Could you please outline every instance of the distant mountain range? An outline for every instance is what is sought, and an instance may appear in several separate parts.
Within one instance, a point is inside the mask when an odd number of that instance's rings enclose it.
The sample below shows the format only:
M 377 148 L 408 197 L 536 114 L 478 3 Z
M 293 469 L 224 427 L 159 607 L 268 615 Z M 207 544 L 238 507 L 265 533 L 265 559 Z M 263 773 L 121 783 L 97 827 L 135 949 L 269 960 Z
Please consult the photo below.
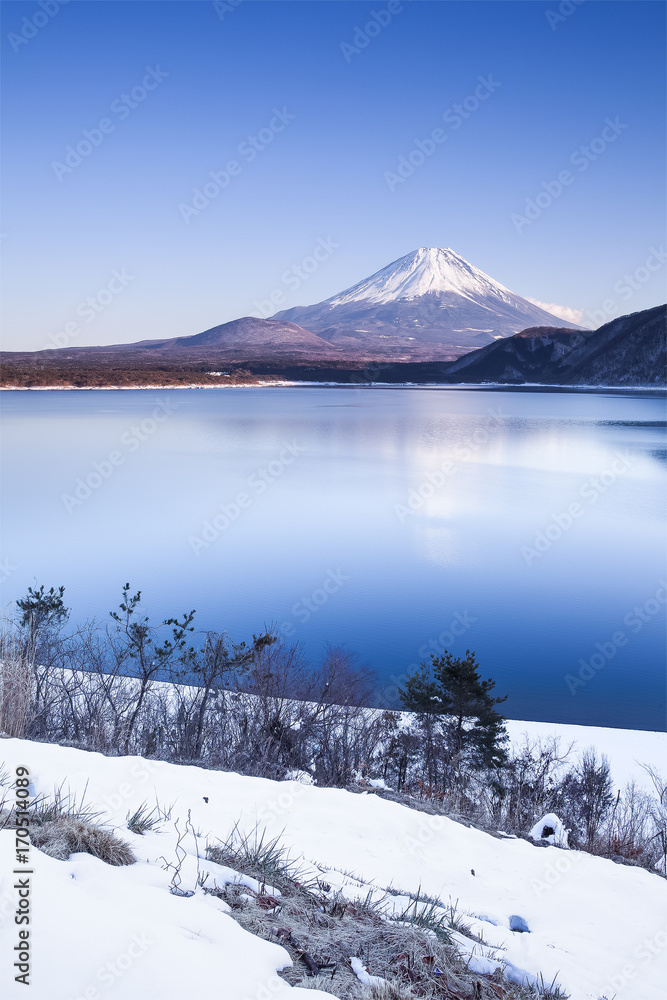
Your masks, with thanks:
M 570 384 L 649 385 L 665 383 L 665 306 L 616 319 L 594 332 L 565 323 L 497 282 L 450 249 L 419 248 L 348 289 L 316 305 L 290 308 L 269 319 L 243 317 L 194 335 L 99 347 L 69 347 L 38 352 L 4 353 L 5 384 L 47 384 L 51 373 L 58 372 L 59 384 L 67 384 L 73 373 L 86 372 L 86 383 L 123 371 L 136 383 L 141 372 L 193 374 L 229 366 L 242 366 L 246 375 L 254 371 L 288 377 L 345 380 L 345 373 L 363 379 L 363 371 L 376 372 L 375 381 L 420 381 Z
M 71 358 L 94 353 L 99 357 L 175 356 L 190 355 L 215 362 L 257 360 L 296 361 L 323 360 L 446 361 L 534 325 L 553 325 L 556 317 L 508 290 L 450 249 L 421 248 L 395 261 L 351 288 L 319 304 L 286 310 L 269 319 L 243 317 L 194 335 L 93 348 L 64 348 L 58 353 Z

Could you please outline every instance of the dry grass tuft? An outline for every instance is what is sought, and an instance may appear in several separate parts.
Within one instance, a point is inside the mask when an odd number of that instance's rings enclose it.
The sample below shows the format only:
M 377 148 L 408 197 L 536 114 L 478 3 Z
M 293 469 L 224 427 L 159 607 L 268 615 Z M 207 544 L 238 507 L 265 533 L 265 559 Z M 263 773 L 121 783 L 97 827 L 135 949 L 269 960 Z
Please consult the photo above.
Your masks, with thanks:
M 291 881 L 280 862 L 274 864 L 279 847 L 278 841 L 263 844 L 270 862 L 267 867 L 280 876 L 282 896 L 275 898 L 234 883 L 209 891 L 228 902 L 235 919 L 251 933 L 280 944 L 289 952 L 294 964 L 280 974 L 290 985 L 330 992 L 340 1000 L 479 1000 L 556 1000 L 564 995 L 556 989 L 519 986 L 504 981 L 500 972 L 488 977 L 471 972 L 439 922 L 435 931 L 430 925 L 431 920 L 410 923 L 410 912 L 400 922 L 388 919 L 382 899 L 374 903 L 370 897 L 353 903 L 342 896 Z M 255 876 L 265 867 L 256 855 L 252 859 L 252 873 L 244 865 L 245 848 L 235 856 L 228 839 L 225 862 L 237 871 Z M 351 956 L 359 957 L 371 975 L 386 980 L 381 984 L 363 987 L 350 966 Z M 448 927 L 461 926 L 459 918 L 452 912 Z M 414 907 L 418 917 L 422 911 Z
M 5 634 L 0 637 L 0 733 L 13 738 L 25 738 L 32 715 L 32 691 L 33 671 L 32 664 L 28 656 L 22 652 L 13 634 Z
M 60 860 L 67 860 L 72 853 L 87 853 L 111 865 L 118 866 L 134 864 L 136 859 L 130 847 L 110 830 L 73 817 L 64 816 L 49 821 L 31 830 L 31 843 L 50 856 Z

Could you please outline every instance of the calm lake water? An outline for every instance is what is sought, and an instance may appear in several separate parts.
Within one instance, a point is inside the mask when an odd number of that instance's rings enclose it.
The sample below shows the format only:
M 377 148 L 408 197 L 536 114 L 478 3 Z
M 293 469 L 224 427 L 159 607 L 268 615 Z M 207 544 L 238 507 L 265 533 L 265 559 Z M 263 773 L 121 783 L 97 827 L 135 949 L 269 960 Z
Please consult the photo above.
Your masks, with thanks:
M 377 672 L 381 699 L 393 699 L 396 683 L 432 650 L 476 651 L 483 670 L 509 698 L 503 709 L 509 717 L 649 729 L 665 729 L 665 400 L 651 393 L 591 393 L 410 388 L 283 387 L 215 390 L 3 392 L 2 552 L 5 604 L 34 584 L 63 585 L 76 617 L 105 616 L 118 604 L 124 581 L 142 590 L 145 610 L 161 619 L 196 607 L 201 628 L 227 629 L 239 641 L 273 622 L 317 659 L 326 642 L 344 643 Z

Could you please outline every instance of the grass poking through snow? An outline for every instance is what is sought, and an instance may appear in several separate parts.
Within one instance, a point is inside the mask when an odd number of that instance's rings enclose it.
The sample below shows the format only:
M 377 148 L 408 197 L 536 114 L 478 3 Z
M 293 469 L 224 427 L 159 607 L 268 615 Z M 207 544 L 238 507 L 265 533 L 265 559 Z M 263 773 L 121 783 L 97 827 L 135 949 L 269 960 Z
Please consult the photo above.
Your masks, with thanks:
M 238 822 L 227 839 L 207 849 L 207 857 L 259 882 L 258 893 L 236 883 L 206 890 L 227 901 L 236 920 L 250 932 L 284 946 L 292 958 L 294 965 L 280 973 L 291 984 L 329 992 L 341 1000 L 480 1000 L 559 1000 L 565 997 L 555 988 L 520 986 L 506 982 L 499 971 L 490 976 L 472 973 L 449 936 L 453 930 L 466 934 L 468 930 L 455 905 L 443 906 L 439 901 L 417 892 L 403 912 L 393 914 L 388 902 L 392 894 L 369 891 L 363 898 L 352 901 L 340 892 L 334 892 L 320 879 L 315 879 L 292 859 L 279 837 L 270 838 L 256 827 L 249 835 L 241 833 Z M 371 976 L 380 977 L 383 982 L 364 986 L 353 971 L 350 959 L 358 958 Z M 266 885 L 281 890 L 279 898 L 264 891 Z

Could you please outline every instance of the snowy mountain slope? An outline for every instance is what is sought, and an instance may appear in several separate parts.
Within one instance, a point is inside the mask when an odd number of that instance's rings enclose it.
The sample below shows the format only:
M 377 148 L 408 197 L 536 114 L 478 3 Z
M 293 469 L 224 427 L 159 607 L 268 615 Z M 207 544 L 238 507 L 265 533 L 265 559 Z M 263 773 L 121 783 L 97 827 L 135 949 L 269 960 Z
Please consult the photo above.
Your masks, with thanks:
M 536 325 L 554 325 L 554 316 L 506 288 L 450 249 L 422 247 L 397 260 L 350 288 L 318 304 L 290 309 L 277 313 L 275 319 L 298 323 L 334 344 L 342 346 L 373 344 L 384 349 L 400 348 L 423 358 L 429 353 L 436 358 L 436 348 L 461 349 L 479 347 Z
M 96 809 L 129 841 L 139 861 L 129 868 L 112 868 L 86 855 L 73 855 L 67 863 L 50 859 L 34 850 L 33 1000 L 182 1000 L 186 997 L 232 1000 L 260 997 L 319 999 L 323 994 L 292 990 L 274 974 L 287 960 L 282 949 L 249 936 L 236 927 L 220 902 L 197 892 L 189 898 L 170 895 L 164 863 L 175 859 L 176 837 L 173 820 L 184 821 L 190 809 L 193 823 L 205 836 L 224 838 L 237 820 L 246 831 L 259 824 L 324 874 L 332 888 L 341 887 L 350 898 L 365 894 L 364 885 L 428 892 L 446 902 L 458 900 L 458 913 L 469 913 L 474 931 L 484 930 L 487 948 L 461 940 L 478 972 L 500 962 L 508 978 L 556 980 L 577 1000 L 616 996 L 621 1000 L 659 1000 L 667 973 L 667 953 L 664 946 L 666 887 L 659 876 L 579 853 L 537 847 L 518 839 L 497 839 L 441 817 L 433 817 L 372 796 L 261 779 L 134 758 L 110 758 L 70 748 L 5 739 L 0 746 L 6 767 L 11 773 L 19 763 L 30 767 L 36 792 L 48 794 L 62 783 Z M 6 957 L 15 943 L 12 833 L 0 832 L 3 865 L 0 888 L 0 949 Z M 127 813 L 156 798 L 164 806 L 172 805 L 171 821 L 142 838 L 124 830 Z M 196 866 L 194 837 L 186 845 L 183 889 L 195 888 Z M 3 998 L 23 997 L 26 988 L 13 982 L 9 961 L 0 970 Z M 521 916 L 530 933 L 509 930 L 512 916 Z M 216 877 L 216 866 L 201 862 Z
M 334 306 L 358 302 L 384 304 L 400 299 L 412 300 L 428 293 L 454 293 L 471 297 L 494 296 L 509 304 L 513 297 L 510 291 L 450 249 L 422 247 L 393 262 L 384 268 L 350 288 L 326 300 L 327 304 Z

